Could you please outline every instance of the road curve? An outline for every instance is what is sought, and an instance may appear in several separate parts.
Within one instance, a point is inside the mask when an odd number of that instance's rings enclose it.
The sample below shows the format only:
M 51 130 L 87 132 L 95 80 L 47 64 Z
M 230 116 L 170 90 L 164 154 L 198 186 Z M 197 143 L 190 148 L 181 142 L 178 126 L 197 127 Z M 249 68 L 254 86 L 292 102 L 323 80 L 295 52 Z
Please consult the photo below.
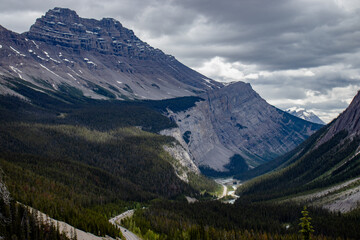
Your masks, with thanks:
M 126 239 L 127 240 L 141 240 L 141 238 L 140 238 L 136 235 L 127 229 L 123 227 L 119 224 L 121 220 L 127 217 L 131 217 L 134 213 L 134 210 L 129 210 L 109 220 L 109 222 L 118 227 L 121 231 L 123 235 Z

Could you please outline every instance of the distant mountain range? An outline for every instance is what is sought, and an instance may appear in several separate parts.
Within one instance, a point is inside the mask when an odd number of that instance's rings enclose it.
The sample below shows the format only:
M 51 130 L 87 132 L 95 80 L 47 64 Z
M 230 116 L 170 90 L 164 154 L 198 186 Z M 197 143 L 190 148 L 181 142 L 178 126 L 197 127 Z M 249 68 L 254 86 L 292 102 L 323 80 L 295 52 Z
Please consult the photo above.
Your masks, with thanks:
M 297 107 L 294 107 L 286 109 L 286 112 L 295 116 L 311 122 L 324 125 L 325 123 L 316 115 L 313 112 L 309 111 L 305 110 L 307 109 Z

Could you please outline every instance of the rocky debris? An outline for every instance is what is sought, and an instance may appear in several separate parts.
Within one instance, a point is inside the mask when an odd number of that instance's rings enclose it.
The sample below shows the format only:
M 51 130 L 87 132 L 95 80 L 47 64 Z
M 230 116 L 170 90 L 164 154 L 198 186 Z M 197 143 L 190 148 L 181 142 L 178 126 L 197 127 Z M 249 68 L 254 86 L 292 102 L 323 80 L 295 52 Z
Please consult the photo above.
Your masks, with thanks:
M 6 78 L 17 78 L 38 86 L 44 87 L 52 91 L 58 91 L 68 86 L 80 90 L 85 96 L 100 99 L 162 99 L 183 96 L 195 95 L 208 89 L 223 87 L 222 84 L 207 78 L 182 64 L 173 57 L 162 52 L 137 38 L 133 31 L 124 27 L 116 19 L 106 18 L 100 20 L 80 18 L 73 10 L 62 8 L 54 8 L 41 17 L 37 19 L 35 24 L 31 26 L 30 31 L 22 34 L 14 33 L 0 26 L 0 76 L 3 80 L 0 94 L 13 93 L 7 89 L 11 83 L 6 82 Z
M 332 211 L 339 211 L 343 213 L 349 212 L 359 207 L 360 199 L 360 186 L 356 187 L 348 190 L 341 193 L 336 194 L 329 199 L 323 206 L 323 207 Z
M 248 83 L 238 82 L 219 89 L 211 90 L 201 96 L 205 101 L 197 102 L 195 107 L 182 112 L 175 113 L 169 112 L 169 116 L 177 122 L 182 137 L 186 140 L 190 152 L 195 161 L 198 166 L 208 166 L 214 170 L 223 171 L 227 170 L 223 167 L 229 163 L 231 157 L 235 154 L 241 155 L 247 162 L 249 166 L 253 167 L 270 160 L 291 150 L 299 144 L 305 139 L 322 126 L 314 124 L 295 117 L 280 110 L 270 105 L 255 92 Z
M 305 120 L 311 122 L 324 125 L 325 123 L 316 115 L 313 112 L 309 111 L 305 110 L 307 109 L 297 107 L 293 107 L 285 110 L 288 113 L 295 116 Z
M 305 201 L 309 202 L 314 205 L 323 207 L 332 211 L 348 212 L 358 207 L 360 200 L 360 177 L 353 179 L 337 185 L 333 186 L 321 191 L 310 194 L 305 195 L 290 199 L 293 201 Z
M 170 162 L 173 166 L 175 170 L 175 172 L 180 179 L 188 183 L 189 182 L 188 173 L 193 172 L 191 173 L 200 174 L 200 172 L 198 168 L 194 163 L 186 149 L 180 145 L 174 142 L 172 146 L 165 145 L 163 146 L 164 150 L 170 154 L 176 161 L 177 162 Z

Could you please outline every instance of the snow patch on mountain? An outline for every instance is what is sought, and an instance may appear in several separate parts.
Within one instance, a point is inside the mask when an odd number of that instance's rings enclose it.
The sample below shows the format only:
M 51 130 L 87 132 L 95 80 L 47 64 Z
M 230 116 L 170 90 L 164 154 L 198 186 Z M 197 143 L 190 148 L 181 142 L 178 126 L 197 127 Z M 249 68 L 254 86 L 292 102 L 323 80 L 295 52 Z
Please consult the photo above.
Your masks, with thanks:
M 296 107 L 292 107 L 285 110 L 285 111 L 290 114 L 305 120 L 311 122 L 324 125 L 325 124 L 316 114 L 311 111 L 304 109 L 306 108 Z

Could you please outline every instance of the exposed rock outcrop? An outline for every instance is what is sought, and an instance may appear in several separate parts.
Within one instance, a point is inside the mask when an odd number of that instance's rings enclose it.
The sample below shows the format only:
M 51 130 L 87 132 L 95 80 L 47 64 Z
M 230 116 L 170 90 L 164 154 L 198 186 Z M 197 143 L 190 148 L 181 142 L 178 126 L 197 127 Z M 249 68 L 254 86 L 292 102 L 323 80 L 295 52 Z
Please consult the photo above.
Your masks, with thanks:
M 185 111 L 176 113 L 169 112 L 169 116 L 175 120 L 179 127 L 183 139 L 187 144 L 190 152 L 198 166 L 208 166 L 213 169 L 220 171 L 226 171 L 225 165 L 229 163 L 231 157 L 235 154 L 241 155 L 247 162 L 252 167 L 259 165 L 291 150 L 314 132 L 322 126 L 320 125 L 311 123 L 298 118 L 284 112 L 270 105 L 253 90 L 250 85 L 242 82 L 238 82 L 222 88 L 221 89 L 211 90 L 200 96 L 205 100 L 196 103 L 196 106 Z M 166 135 L 171 135 L 175 137 L 180 134 L 169 133 Z
M 355 136 L 360 135 L 360 92 L 358 92 L 356 96 L 353 99 L 351 103 L 345 111 L 341 114 L 340 114 L 338 118 L 331 123 L 329 128 L 328 130 L 321 139 L 319 139 L 317 146 L 319 146 L 327 141 L 341 131 L 345 130 L 349 133 L 348 137 L 352 137 Z
M 171 146 L 165 145 L 163 146 L 164 150 L 170 154 L 176 161 L 171 162 L 174 168 L 175 172 L 180 179 L 188 183 L 189 181 L 188 173 L 192 172 L 190 173 L 200 174 L 200 172 L 197 166 L 195 165 L 188 152 L 185 148 L 178 144 L 174 143 L 175 144 Z

